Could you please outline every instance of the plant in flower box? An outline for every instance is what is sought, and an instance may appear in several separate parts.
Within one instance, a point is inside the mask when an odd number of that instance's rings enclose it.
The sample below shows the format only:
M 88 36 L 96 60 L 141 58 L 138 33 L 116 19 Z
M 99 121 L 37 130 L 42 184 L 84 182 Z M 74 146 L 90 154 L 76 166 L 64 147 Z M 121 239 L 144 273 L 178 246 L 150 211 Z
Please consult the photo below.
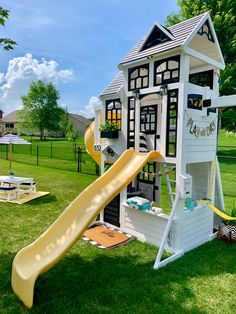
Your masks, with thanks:
M 101 133 L 101 138 L 118 138 L 118 135 L 119 127 L 118 123 L 109 121 L 106 121 L 105 123 L 101 125 L 100 129 Z

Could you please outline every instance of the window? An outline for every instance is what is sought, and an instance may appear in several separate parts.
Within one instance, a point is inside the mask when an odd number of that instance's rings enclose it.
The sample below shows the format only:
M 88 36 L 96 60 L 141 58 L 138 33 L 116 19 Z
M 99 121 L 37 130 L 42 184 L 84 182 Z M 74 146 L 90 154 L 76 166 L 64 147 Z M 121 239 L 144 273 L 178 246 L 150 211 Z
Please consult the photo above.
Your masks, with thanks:
M 140 173 L 139 173 L 138 177 L 138 181 L 141 182 L 146 183 L 150 183 L 154 184 L 155 182 L 156 167 L 156 163 L 154 162 L 148 162 L 144 167 Z
M 134 98 L 129 98 L 128 103 L 128 126 L 127 130 L 128 134 L 127 134 L 128 139 L 127 148 L 134 148 L 135 130 L 135 102 Z
M 149 77 L 148 79 L 149 73 L 149 65 L 147 64 L 141 66 L 129 69 L 129 90 L 141 89 L 142 88 L 147 88 L 149 84 Z
M 14 123 L 6 123 L 5 126 L 7 128 L 14 128 Z
M 149 35 L 141 49 L 141 51 L 142 51 L 157 45 L 171 40 L 167 35 L 156 26 L 155 26 L 152 31 L 150 35 Z M 166 31 L 171 34 L 169 30 L 165 28 Z
M 170 58 L 154 62 L 154 84 L 155 86 L 159 85 L 172 83 L 180 81 L 179 80 L 179 74 L 180 60 L 180 56 L 175 56 Z
M 213 89 L 213 79 L 214 71 L 212 70 L 208 70 L 210 71 L 206 71 L 192 74 L 189 75 L 189 81 L 190 83 L 204 87 L 207 86 L 211 88 L 209 89 Z
M 157 110 L 157 106 L 141 106 L 140 111 L 140 131 L 146 134 L 155 134 L 156 132 L 156 124 Z
M 119 99 L 115 99 L 117 100 L 110 100 L 106 101 L 106 120 L 112 123 L 114 123 L 118 124 L 120 130 L 121 128 L 121 103 Z
M 166 156 L 169 157 L 176 157 L 176 153 L 177 133 L 177 123 L 178 103 L 178 90 L 169 90 L 168 93 L 167 114 L 167 120 L 166 141 Z
M 201 37 L 202 36 L 206 35 L 209 41 L 211 41 L 213 43 L 215 42 L 210 28 L 208 20 L 206 20 L 206 21 L 200 29 L 199 29 L 198 33 Z

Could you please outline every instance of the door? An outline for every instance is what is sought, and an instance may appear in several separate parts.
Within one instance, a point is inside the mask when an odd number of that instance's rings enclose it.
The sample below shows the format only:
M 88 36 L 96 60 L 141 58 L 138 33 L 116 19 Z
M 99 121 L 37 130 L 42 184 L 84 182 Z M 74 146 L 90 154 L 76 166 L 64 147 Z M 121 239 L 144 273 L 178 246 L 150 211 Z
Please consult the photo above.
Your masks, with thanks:
M 104 222 L 106 222 L 118 227 L 120 227 L 120 194 L 117 196 L 105 207 L 104 212 Z

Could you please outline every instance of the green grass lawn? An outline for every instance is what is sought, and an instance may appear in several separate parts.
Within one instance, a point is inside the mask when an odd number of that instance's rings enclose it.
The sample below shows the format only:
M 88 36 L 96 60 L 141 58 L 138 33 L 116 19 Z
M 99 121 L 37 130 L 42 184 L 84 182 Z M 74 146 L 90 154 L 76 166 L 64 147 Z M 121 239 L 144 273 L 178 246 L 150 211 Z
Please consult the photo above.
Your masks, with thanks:
M 26 309 L 12 292 L 10 283 L 12 262 L 15 255 L 20 249 L 34 240 L 51 224 L 78 193 L 94 180 L 94 176 L 59 170 L 14 163 L 14 168 L 18 175 L 35 177 L 39 190 L 49 191 L 50 195 L 23 205 L 0 203 L 0 219 L 1 223 L 0 236 L 0 313 L 35 313 L 40 314 L 55 313 L 126 313 L 182 313 L 235 313 L 236 303 L 235 293 L 236 283 L 236 243 L 229 245 L 222 241 L 215 240 L 200 247 L 187 254 L 182 258 L 157 271 L 152 270 L 153 263 L 157 252 L 156 248 L 150 245 L 134 241 L 125 246 L 108 251 L 102 251 L 80 240 L 55 267 L 38 278 L 35 288 L 34 307 L 30 310 Z M 0 167 L 1 174 L 7 174 L 8 162 L 1 160 Z
M 220 135 L 218 141 L 218 155 L 225 156 L 236 156 L 236 138 L 234 134 L 232 134 L 226 135 L 225 130 L 221 130 L 220 133 Z

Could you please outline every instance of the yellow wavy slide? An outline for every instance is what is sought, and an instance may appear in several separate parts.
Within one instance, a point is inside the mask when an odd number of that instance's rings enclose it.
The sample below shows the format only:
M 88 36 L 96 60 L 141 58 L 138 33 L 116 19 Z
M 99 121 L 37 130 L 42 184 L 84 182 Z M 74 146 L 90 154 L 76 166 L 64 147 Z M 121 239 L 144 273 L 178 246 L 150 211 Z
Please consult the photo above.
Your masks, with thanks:
M 14 258 L 12 270 L 12 287 L 15 293 L 23 302 L 27 307 L 31 308 L 33 304 L 34 287 L 37 277 L 51 268 L 58 262 L 81 236 L 90 224 L 95 220 L 98 215 L 110 201 L 124 189 L 134 178 L 149 160 L 155 160 L 161 156 L 158 152 L 152 151 L 146 154 L 138 153 L 132 150 L 126 150 L 111 168 L 84 190 L 65 210 L 53 224 L 36 240 L 31 244 L 21 250 Z
M 225 220 L 229 220 L 234 221 L 236 220 L 236 217 L 233 217 L 228 215 L 221 211 L 211 204 L 207 204 L 209 205 L 207 206 L 219 216 Z

